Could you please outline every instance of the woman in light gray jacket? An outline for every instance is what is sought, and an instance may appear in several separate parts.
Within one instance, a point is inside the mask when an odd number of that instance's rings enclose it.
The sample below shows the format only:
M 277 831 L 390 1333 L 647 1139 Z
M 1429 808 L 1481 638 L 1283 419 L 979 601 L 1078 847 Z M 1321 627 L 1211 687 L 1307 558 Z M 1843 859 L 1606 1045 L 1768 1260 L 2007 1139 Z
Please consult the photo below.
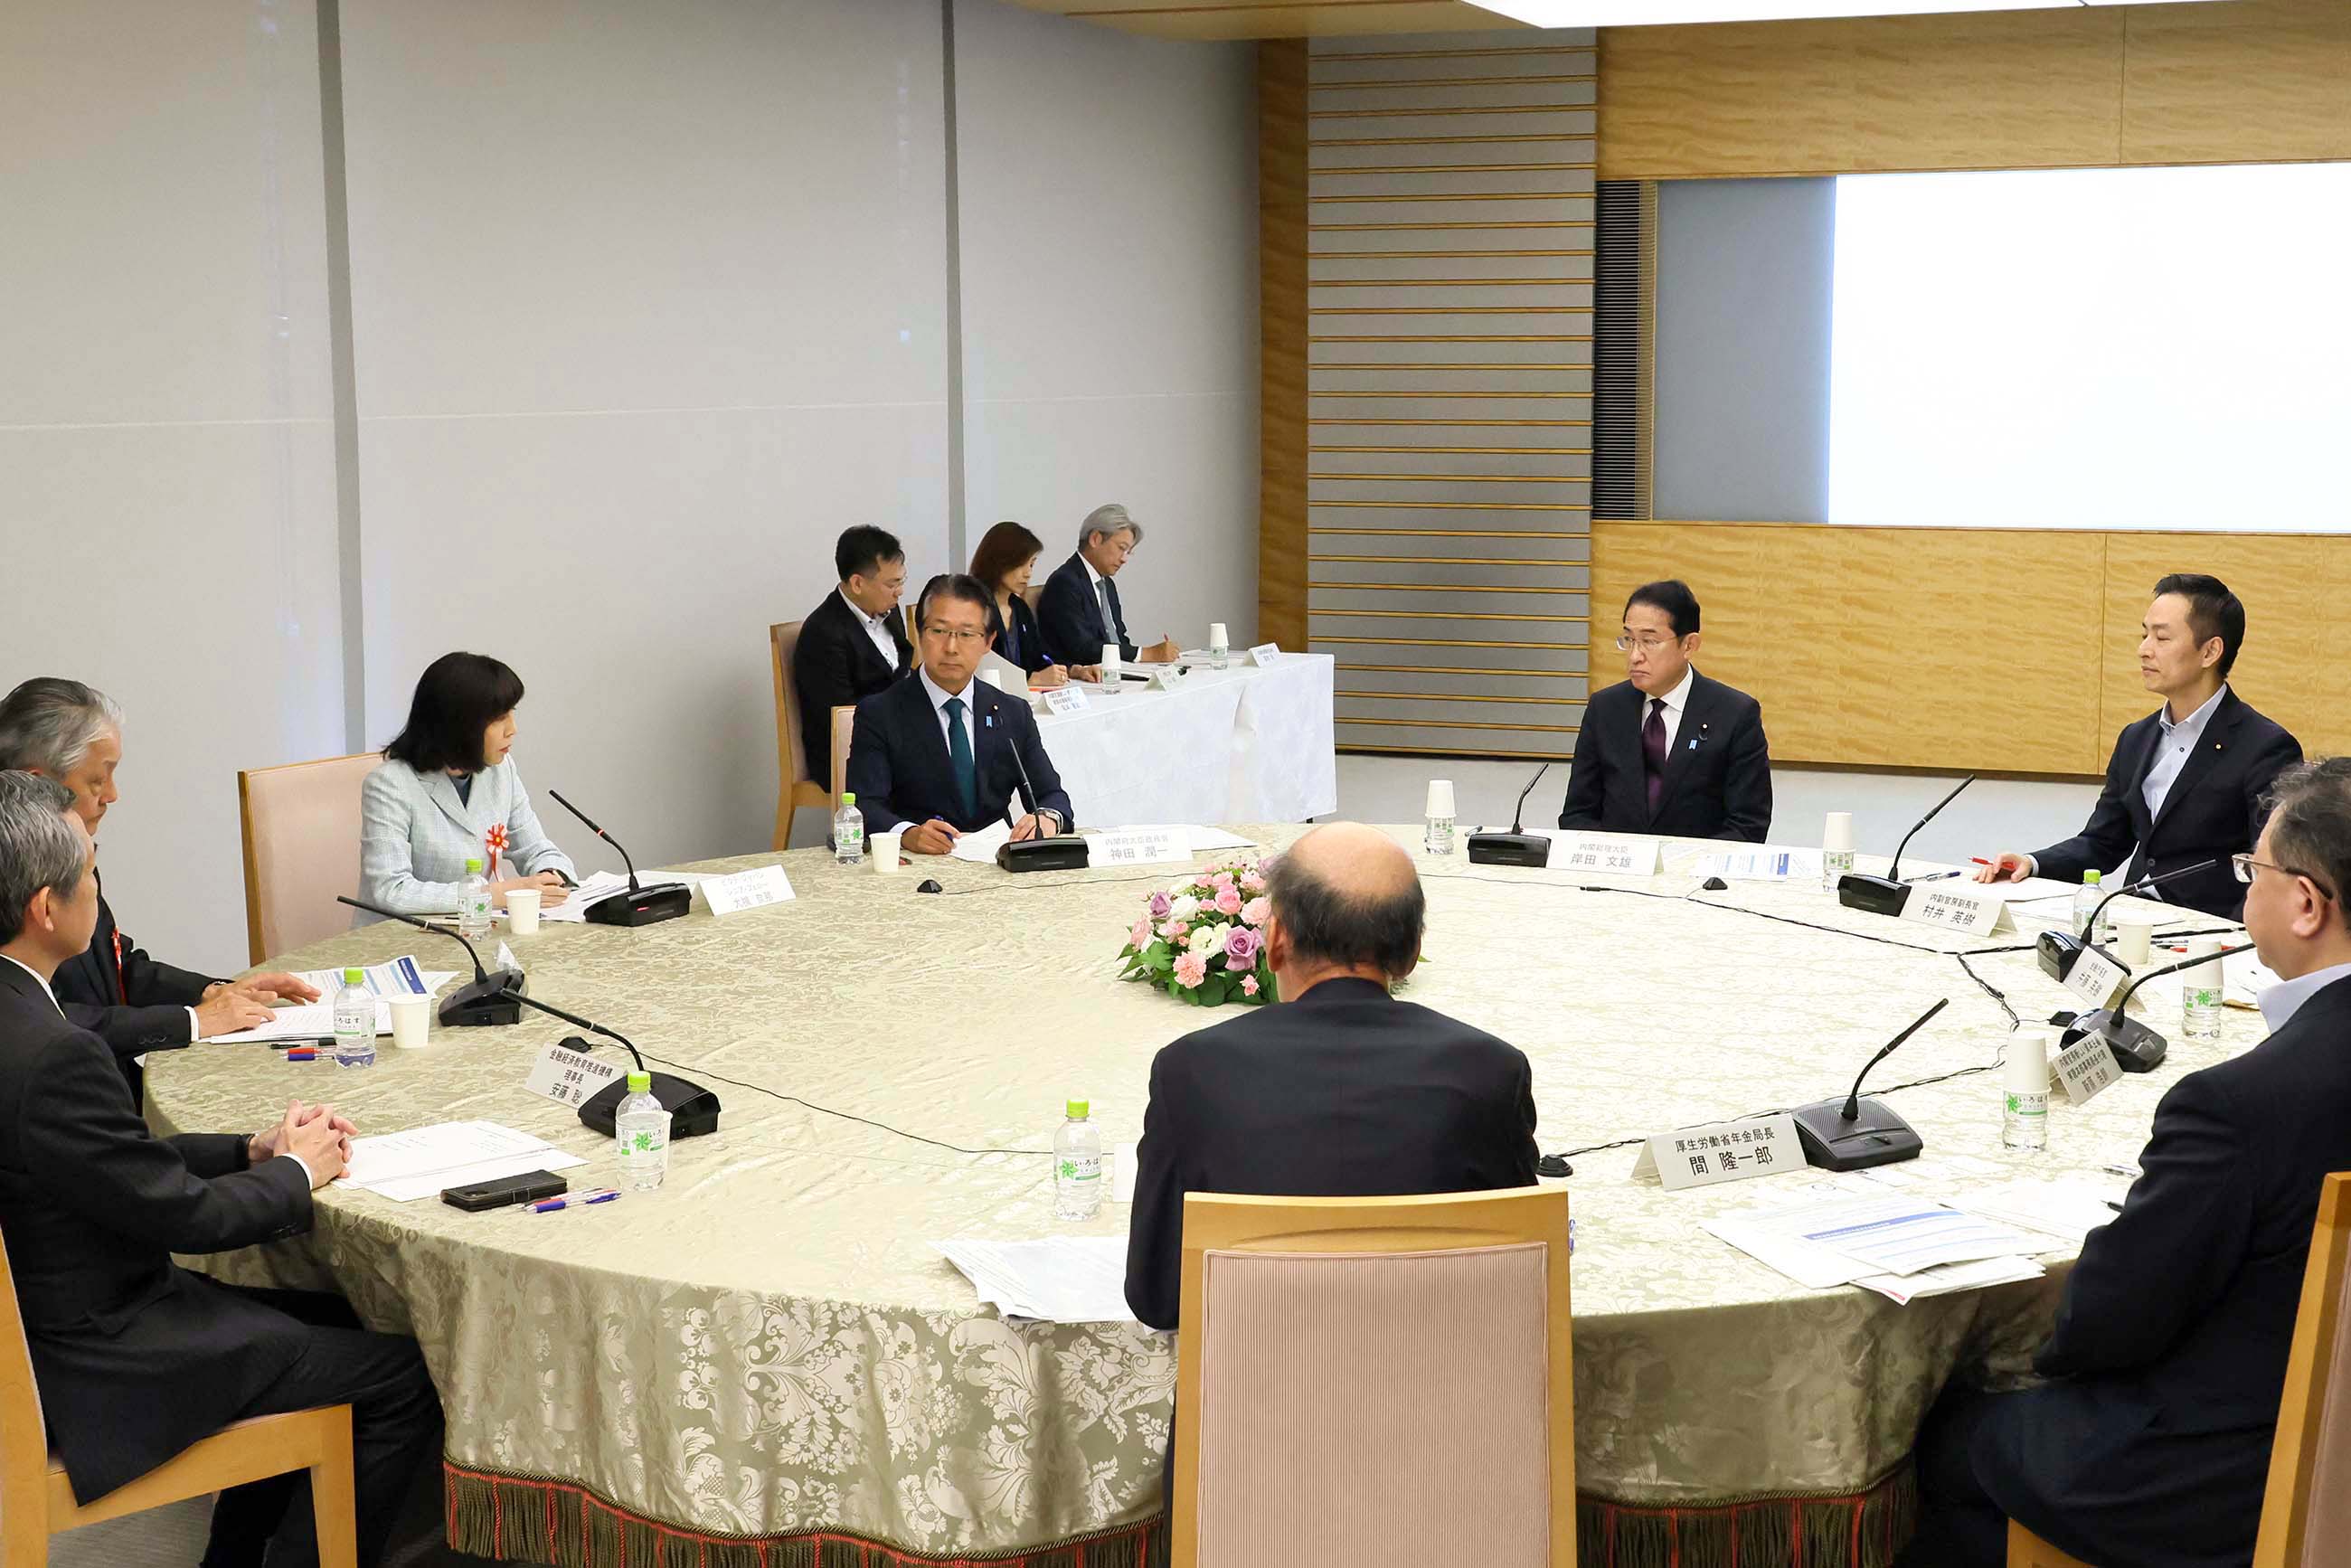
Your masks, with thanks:
M 493 904 L 502 906 L 508 889 L 537 887 L 547 905 L 560 903 L 577 879 L 573 862 L 546 836 L 509 756 L 517 732 L 514 712 L 525 691 L 518 676 L 500 660 L 461 651 L 444 655 L 429 666 L 418 682 L 407 724 L 384 750 L 385 760 L 363 780 L 360 887 L 363 900 L 406 915 L 455 910 L 470 858 L 480 860 L 491 883 Z

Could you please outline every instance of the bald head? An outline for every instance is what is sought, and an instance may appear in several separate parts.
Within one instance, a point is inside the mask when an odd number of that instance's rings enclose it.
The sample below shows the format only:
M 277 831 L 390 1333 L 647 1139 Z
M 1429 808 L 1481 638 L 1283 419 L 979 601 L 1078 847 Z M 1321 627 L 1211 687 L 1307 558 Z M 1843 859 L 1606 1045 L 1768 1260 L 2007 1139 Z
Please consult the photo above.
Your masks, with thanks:
M 1410 856 L 1386 835 L 1361 824 L 1342 821 L 1312 830 L 1271 864 L 1267 887 L 1288 958 L 1298 965 L 1373 968 L 1393 982 L 1407 976 L 1417 964 L 1425 925 L 1425 897 Z

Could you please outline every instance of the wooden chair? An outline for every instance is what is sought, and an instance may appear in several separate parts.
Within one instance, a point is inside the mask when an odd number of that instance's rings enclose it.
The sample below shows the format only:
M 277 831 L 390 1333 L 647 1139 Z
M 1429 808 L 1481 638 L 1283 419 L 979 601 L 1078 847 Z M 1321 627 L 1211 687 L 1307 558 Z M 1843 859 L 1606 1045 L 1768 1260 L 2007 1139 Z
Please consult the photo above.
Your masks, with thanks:
M 238 781 L 249 958 L 253 965 L 350 928 L 350 911 L 334 901 L 337 893 L 355 893 L 360 831 L 360 786 L 381 757 L 371 753 L 239 772 Z
M 1362 1199 L 1187 1196 L 1184 1218 L 1171 1547 L 1175 1567 L 1275 1561 L 1311 1568 L 1368 1563 L 1479 1563 L 1482 1568 L 1573 1568 L 1575 1554 L 1568 1200 L 1565 1192 L 1522 1189 L 1502 1193 Z
M 794 812 L 803 806 L 831 813 L 845 784 L 847 760 L 853 729 L 854 706 L 838 706 L 831 709 L 831 778 L 821 785 L 808 775 L 800 712 L 791 671 L 801 623 L 797 621 L 770 625 L 771 663 L 776 701 L 780 789 L 772 847 L 778 851 L 788 849 Z
M 51 1535 L 298 1469 L 309 1470 L 320 1568 L 356 1568 L 355 1478 L 348 1404 L 244 1420 L 197 1442 L 159 1468 L 85 1506 L 77 1501 L 63 1467 L 47 1454 L 45 1426 L 17 1299 L 4 1249 L 0 1249 L 0 1568 L 46 1568 Z
M 2334 1381 L 2351 1360 L 2351 1311 L 2346 1311 L 2346 1287 L 2351 1287 L 2351 1174 L 2334 1174 L 2325 1179 L 2298 1311 L 2253 1558 L 2253 1568 L 2323 1568 L 2351 1561 L 2351 1397 L 2339 1397 Z M 2023 1526 L 2010 1521 L 2008 1568 L 2089 1568 L 2079 1561 L 2049 1546 Z

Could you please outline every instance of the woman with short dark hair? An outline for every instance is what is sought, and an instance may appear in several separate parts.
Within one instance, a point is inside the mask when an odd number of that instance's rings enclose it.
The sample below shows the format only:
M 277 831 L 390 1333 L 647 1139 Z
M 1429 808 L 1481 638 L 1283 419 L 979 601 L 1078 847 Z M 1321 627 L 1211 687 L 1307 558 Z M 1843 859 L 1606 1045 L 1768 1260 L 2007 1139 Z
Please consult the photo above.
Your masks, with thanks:
M 513 888 L 538 888 L 545 904 L 560 903 L 577 877 L 572 862 L 546 836 L 509 757 L 517 732 L 514 715 L 525 690 L 515 672 L 494 657 L 460 652 L 444 655 L 428 667 L 418 682 L 407 723 L 384 749 L 385 759 L 362 785 L 360 897 L 388 909 L 409 915 L 457 908 L 469 858 L 481 861 L 497 906 Z
M 1069 678 L 1100 680 L 1098 666 L 1063 666 L 1046 645 L 1036 614 L 1024 597 L 1042 546 L 1040 538 L 1021 525 L 1009 519 L 994 525 L 982 538 L 972 559 L 970 574 L 987 589 L 991 601 L 987 620 L 994 653 L 1029 673 L 1036 685 L 1058 685 Z

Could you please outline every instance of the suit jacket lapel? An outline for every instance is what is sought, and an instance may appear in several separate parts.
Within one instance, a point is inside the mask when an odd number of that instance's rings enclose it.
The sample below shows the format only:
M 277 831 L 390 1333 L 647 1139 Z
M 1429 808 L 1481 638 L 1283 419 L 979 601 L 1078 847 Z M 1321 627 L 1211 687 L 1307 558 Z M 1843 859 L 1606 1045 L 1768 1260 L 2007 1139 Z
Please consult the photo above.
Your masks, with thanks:
M 470 835 L 479 836 L 479 829 L 471 806 L 458 798 L 454 779 L 444 769 L 435 768 L 424 777 L 427 794 L 442 810 Z M 476 773 L 473 783 L 474 799 L 480 800 L 486 786 L 484 774 Z
M 1005 717 L 998 708 L 1005 700 L 991 688 L 975 679 L 971 691 L 976 699 L 975 716 L 975 811 L 984 810 L 985 798 L 989 795 L 989 779 L 1012 770 L 995 766 L 1001 759 L 1007 759 L 1009 745 L 1009 736 Z
M 953 799 L 955 791 L 953 768 L 939 710 L 932 705 L 929 688 L 918 674 L 901 684 L 907 695 L 901 698 L 915 719 L 921 738 L 915 740 L 916 755 L 930 770 L 939 798 Z
M 1104 643 L 1116 641 L 1123 646 L 1129 640 L 1123 621 L 1123 607 L 1113 580 L 1106 576 L 1103 580 L 1104 593 L 1109 603 L 1113 624 L 1105 628 Z
M 1652 824 L 1666 814 L 1693 762 L 1696 751 L 1714 743 L 1709 727 L 1715 706 L 1710 682 L 1702 676 L 1694 676 L 1680 722 L 1670 745 L 1656 810 L 1651 817 Z
M 2188 756 L 2165 797 L 2161 810 L 2154 816 L 2141 843 L 2143 848 L 2183 799 L 2199 783 L 2224 754 L 2241 714 L 2241 706 L 2231 691 L 2210 718 L 2194 750 Z M 2146 763 L 2137 774 L 2142 783 L 2162 741 L 2160 721 L 2158 717 Z

